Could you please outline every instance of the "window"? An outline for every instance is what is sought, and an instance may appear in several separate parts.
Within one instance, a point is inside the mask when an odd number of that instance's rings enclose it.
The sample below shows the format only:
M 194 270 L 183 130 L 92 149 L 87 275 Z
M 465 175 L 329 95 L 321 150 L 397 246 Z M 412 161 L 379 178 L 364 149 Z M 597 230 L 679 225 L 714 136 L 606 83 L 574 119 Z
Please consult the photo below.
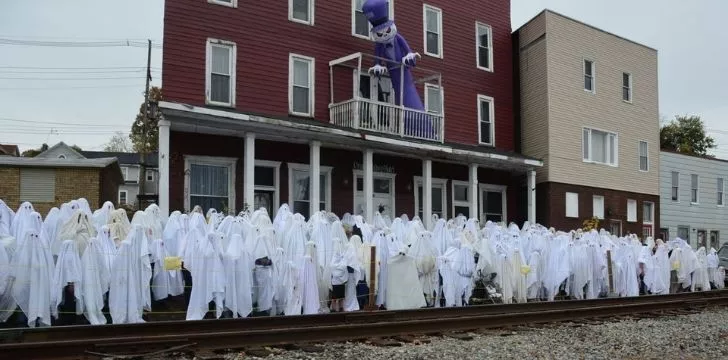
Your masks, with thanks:
M 481 216 L 480 220 L 484 223 L 488 221 L 497 222 L 507 222 L 507 199 L 506 188 L 505 186 L 485 184 L 481 184 L 479 188 L 480 190 L 480 202 Z
M 62 159 L 66 159 L 66 155 L 62 154 L 57 156 L 59 157 L 57 158 Z
M 236 6 L 237 8 L 237 0 L 208 0 L 208 3 L 221 5 L 235 8 Z
M 288 163 L 289 173 L 288 177 L 289 185 L 289 200 L 292 204 L 294 213 L 299 213 L 307 219 L 310 215 L 310 166 L 305 164 L 300 164 Z M 319 210 L 324 210 L 329 211 L 331 202 L 331 167 L 320 166 L 319 193 Z
M 56 187 L 56 172 L 52 169 L 46 169 L 20 168 L 20 175 L 19 183 L 20 191 L 20 202 L 35 202 L 56 203 L 55 193 Z M 3 178 L 2 182 L 8 181 Z
M 430 84 L 425 84 L 425 107 L 427 111 L 433 113 L 442 115 L 443 111 L 443 99 L 442 95 L 443 93 L 442 88 L 436 85 Z
M 609 165 L 613 166 L 617 166 L 617 153 L 618 139 L 617 134 L 588 128 L 583 128 L 583 160 L 586 162 L 590 162 Z
M 628 204 L 627 202 L 628 207 L 627 212 L 627 221 L 630 222 L 636 222 L 637 220 L 637 202 L 636 200 L 628 199 Z
M 711 230 L 709 233 L 710 239 L 710 247 L 717 250 L 720 246 L 719 235 L 719 231 L 715 230 Z
M 482 70 L 493 71 L 492 35 L 492 28 L 488 25 L 476 22 L 476 45 L 477 67 Z
M 717 178 L 717 205 L 719 206 L 723 206 L 724 204 L 724 192 L 725 188 L 724 185 L 724 179 L 722 178 Z
M 118 203 L 119 205 L 123 205 L 128 203 L 128 191 L 126 190 L 119 190 L 118 199 Z
M 643 202 L 643 223 L 646 224 L 651 224 L 653 223 L 654 213 L 654 204 L 651 202 L 644 201 L 646 202 Z
M 129 177 L 128 172 L 129 169 L 126 167 L 122 167 L 124 168 L 121 168 L 124 181 L 129 181 Z
M 423 8 L 424 30 L 425 54 L 435 57 L 441 58 L 443 57 L 442 50 L 443 43 L 442 38 L 442 10 L 438 8 L 425 4 L 424 4 Z
M 494 135 L 495 137 L 494 128 L 494 99 L 483 95 L 478 95 L 478 110 L 479 132 L 479 144 L 494 146 Z
M 645 141 L 639 141 L 639 161 L 640 171 L 645 171 L 645 172 L 649 170 L 648 153 L 648 143 Z
M 453 210 L 452 214 L 454 218 L 455 217 L 462 214 L 469 219 L 471 217 L 469 205 L 470 205 L 469 198 L 469 186 L 467 182 L 457 181 L 452 181 L 452 202 Z
M 289 20 L 291 21 L 300 23 L 308 25 L 314 25 L 314 0 L 289 0 Z
M 235 106 L 235 95 L 236 55 L 236 43 L 213 39 L 208 39 L 207 48 L 206 94 L 207 103 L 212 105 L 231 106 Z
M 699 178 L 697 174 L 692 174 L 691 177 L 691 203 L 696 204 L 699 202 Z
M 594 93 L 595 91 L 595 65 L 593 61 L 585 59 L 583 63 L 584 81 L 584 90 Z
M 566 192 L 565 197 L 566 217 L 573 218 L 579 218 L 579 210 L 578 193 Z
M 690 230 L 689 226 L 678 226 L 677 229 L 677 237 L 689 243 L 690 243 Z
M 237 159 L 232 158 L 197 156 L 185 156 L 185 209 L 191 209 L 197 205 L 201 206 L 205 214 L 211 207 L 222 213 L 235 213 L 235 172 Z
M 370 39 L 371 26 L 366 16 L 362 11 L 362 7 L 366 0 L 352 0 L 352 35 L 366 39 Z M 392 20 L 394 19 L 394 11 L 393 0 L 387 1 L 389 13 L 389 19 Z
M 706 230 L 697 229 L 697 244 L 698 248 L 702 247 L 706 247 L 707 245 L 706 241 L 707 241 L 706 237 L 707 235 Z
M 441 218 L 447 218 L 446 203 L 447 205 L 446 194 L 446 179 L 432 178 L 432 186 L 431 201 L 432 213 L 437 215 Z M 415 177 L 415 205 L 417 210 L 417 214 L 422 220 L 423 214 L 423 179 L 420 177 Z
M 623 101 L 628 102 L 632 102 L 632 75 L 628 73 L 623 73 L 622 80 L 622 93 Z
M 604 197 L 602 196 L 595 196 L 597 195 L 593 196 L 593 216 L 598 218 L 599 219 L 604 219 Z
M 153 180 L 154 182 L 154 171 L 152 170 L 146 170 L 146 181 L 152 182 Z
M 291 54 L 290 56 L 289 81 L 289 110 L 291 114 L 302 116 L 313 117 L 314 111 L 314 73 L 315 63 L 314 58 Z
M 679 172 L 673 171 L 671 173 L 671 199 L 676 202 L 679 201 Z
M 609 233 L 616 236 L 621 237 L 622 235 L 622 224 L 621 220 L 615 220 L 613 219 L 609 221 L 610 228 L 609 226 Z
M 267 208 L 268 213 L 272 218 L 279 205 L 279 188 L 280 190 L 279 179 L 280 163 L 276 162 L 260 160 L 256 160 L 254 171 L 254 198 L 253 209 Z
M 669 229 L 667 228 L 661 228 L 660 231 L 660 239 L 661 239 L 666 242 L 670 240 L 670 236 Z

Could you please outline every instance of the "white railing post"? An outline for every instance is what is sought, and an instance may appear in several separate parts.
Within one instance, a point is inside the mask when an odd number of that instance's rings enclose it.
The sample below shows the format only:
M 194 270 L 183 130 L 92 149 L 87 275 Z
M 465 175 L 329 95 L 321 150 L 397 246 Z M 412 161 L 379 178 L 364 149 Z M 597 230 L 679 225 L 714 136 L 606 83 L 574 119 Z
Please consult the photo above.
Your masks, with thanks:
M 403 90 L 404 86 L 403 82 L 404 78 L 404 65 L 400 63 L 400 87 L 399 96 L 400 94 L 399 104 L 401 116 L 399 122 L 400 127 L 399 132 L 401 137 L 404 137 L 405 133 L 405 120 L 406 112 L 405 107 L 403 101 Z

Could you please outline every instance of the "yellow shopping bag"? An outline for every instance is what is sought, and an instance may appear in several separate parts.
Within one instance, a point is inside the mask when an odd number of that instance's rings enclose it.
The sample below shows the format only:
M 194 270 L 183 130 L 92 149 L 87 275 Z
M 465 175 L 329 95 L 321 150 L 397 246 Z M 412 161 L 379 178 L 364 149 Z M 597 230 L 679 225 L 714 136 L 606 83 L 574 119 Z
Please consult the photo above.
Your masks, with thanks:
M 182 259 L 179 257 L 165 257 L 164 262 L 164 270 L 170 271 L 177 270 L 181 270 L 182 266 Z

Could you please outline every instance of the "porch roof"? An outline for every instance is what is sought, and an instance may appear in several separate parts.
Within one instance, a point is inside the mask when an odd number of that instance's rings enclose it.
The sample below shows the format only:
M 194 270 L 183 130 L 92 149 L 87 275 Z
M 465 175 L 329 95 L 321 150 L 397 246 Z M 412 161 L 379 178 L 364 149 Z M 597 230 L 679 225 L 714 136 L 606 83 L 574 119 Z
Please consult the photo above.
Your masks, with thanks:
M 315 140 L 319 141 L 326 147 L 353 149 L 373 149 L 379 153 L 416 158 L 428 158 L 438 161 L 462 164 L 474 163 L 483 167 L 517 171 L 533 170 L 544 165 L 542 161 L 511 152 L 505 152 L 490 148 L 450 143 L 438 144 L 348 128 L 337 127 L 327 123 L 297 118 L 276 118 L 222 109 L 162 101 L 158 105 L 166 120 L 170 121 L 171 129 L 175 131 L 200 133 L 231 136 L 243 136 L 245 132 L 254 132 L 259 139 L 295 143 L 305 143 Z

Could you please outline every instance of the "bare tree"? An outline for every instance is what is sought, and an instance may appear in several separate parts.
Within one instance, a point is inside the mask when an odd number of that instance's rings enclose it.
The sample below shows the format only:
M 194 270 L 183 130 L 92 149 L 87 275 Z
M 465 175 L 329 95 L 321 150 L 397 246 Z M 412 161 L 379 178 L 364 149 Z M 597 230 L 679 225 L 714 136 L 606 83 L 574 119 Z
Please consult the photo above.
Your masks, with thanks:
M 131 152 L 131 145 L 127 136 L 123 132 L 117 131 L 105 146 L 103 151 L 112 152 Z

